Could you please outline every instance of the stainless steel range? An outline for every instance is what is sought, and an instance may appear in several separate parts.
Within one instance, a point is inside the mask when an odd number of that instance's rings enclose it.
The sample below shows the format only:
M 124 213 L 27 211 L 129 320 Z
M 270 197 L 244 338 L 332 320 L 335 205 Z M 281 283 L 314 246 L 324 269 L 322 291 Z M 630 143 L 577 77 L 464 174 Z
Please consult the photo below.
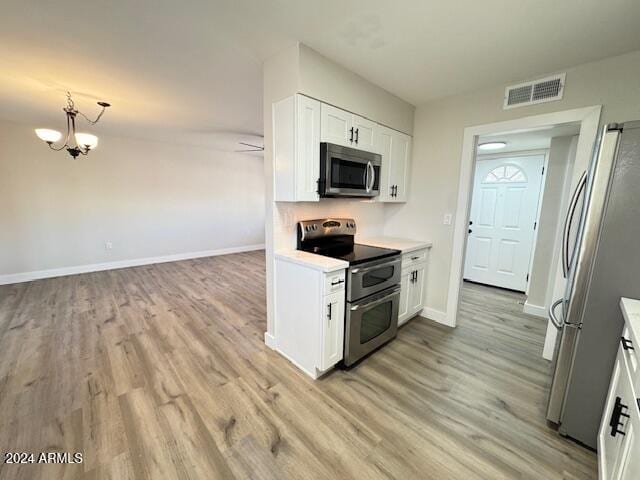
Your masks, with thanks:
M 345 327 L 344 364 L 350 366 L 371 352 L 395 337 L 397 333 L 401 275 L 401 251 L 364 245 L 354 243 L 356 224 L 353 219 L 335 218 L 320 219 L 298 222 L 297 249 L 346 261 L 350 263 L 347 273 Z

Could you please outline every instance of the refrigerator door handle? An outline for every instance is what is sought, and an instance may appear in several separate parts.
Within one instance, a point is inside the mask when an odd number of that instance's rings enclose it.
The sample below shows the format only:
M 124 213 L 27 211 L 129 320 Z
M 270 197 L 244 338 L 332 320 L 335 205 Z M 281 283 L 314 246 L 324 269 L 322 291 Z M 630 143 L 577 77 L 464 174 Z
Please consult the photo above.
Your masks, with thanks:
M 580 196 L 586 185 L 587 179 L 587 171 L 584 171 L 572 196 L 565 221 L 562 245 L 562 266 L 564 278 L 567 278 L 569 266 L 569 240 L 571 227 Z
M 562 329 L 563 326 L 561 321 L 557 319 L 556 315 L 555 314 L 555 310 L 559 304 L 560 306 L 564 300 L 564 298 L 561 298 L 553 303 L 549 308 L 548 314 L 549 318 L 552 323 L 558 330 Z

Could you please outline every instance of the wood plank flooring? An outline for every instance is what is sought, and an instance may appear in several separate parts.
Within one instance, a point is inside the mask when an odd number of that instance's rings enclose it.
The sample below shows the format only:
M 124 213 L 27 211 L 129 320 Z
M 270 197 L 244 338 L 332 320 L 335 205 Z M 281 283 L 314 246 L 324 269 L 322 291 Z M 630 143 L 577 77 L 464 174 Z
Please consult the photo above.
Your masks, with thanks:
M 66 277 L 0 287 L 0 452 L 83 452 L 83 464 L 0 465 L 1 479 L 570 479 L 597 478 L 595 454 L 559 437 L 543 420 L 549 378 L 548 365 L 540 356 L 545 326 L 543 321 L 520 313 L 522 296 L 475 285 L 464 286 L 459 327 L 453 330 L 418 317 L 401 329 L 397 339 L 350 371 L 336 371 L 318 381 L 312 381 L 262 343 L 266 326 L 264 253 L 254 252 Z

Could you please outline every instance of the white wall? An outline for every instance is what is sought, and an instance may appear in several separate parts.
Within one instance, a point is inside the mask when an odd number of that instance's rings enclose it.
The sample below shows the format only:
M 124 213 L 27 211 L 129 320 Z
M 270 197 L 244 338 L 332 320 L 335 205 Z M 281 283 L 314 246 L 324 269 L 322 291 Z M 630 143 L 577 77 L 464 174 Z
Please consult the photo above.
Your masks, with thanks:
M 414 106 L 377 86 L 360 76 L 346 69 L 303 44 L 299 45 L 299 92 L 338 107 L 358 114 L 379 123 L 411 135 L 413 131 L 414 115 Z
M 418 107 L 415 114 L 413 156 L 410 197 L 407 204 L 386 206 L 385 234 L 430 239 L 433 243 L 429 266 L 429 282 L 426 301 L 428 308 L 445 311 L 452 253 L 453 227 L 443 225 L 443 214 L 455 212 L 456 206 L 463 133 L 465 127 L 484 124 L 539 114 L 593 105 L 603 105 L 602 122 L 640 119 L 640 51 L 629 54 L 579 66 L 567 70 L 564 97 L 561 101 L 508 110 L 502 109 L 505 84 L 467 94 L 437 100 Z
M 378 235 L 384 231 L 384 205 L 366 201 L 341 199 L 324 199 L 316 203 L 290 203 L 273 201 L 272 104 L 298 92 L 340 107 L 410 134 L 413 126 L 414 107 L 303 45 L 296 45 L 265 62 L 263 73 L 264 90 L 265 174 L 267 183 L 266 192 L 267 309 L 268 313 L 268 330 L 265 338 L 268 343 L 273 341 L 274 330 L 273 313 L 273 252 L 280 249 L 295 248 L 295 225 L 298 220 L 335 216 L 355 218 L 358 224 L 359 233 L 366 235 Z
M 555 274 L 556 256 L 560 247 L 557 243 L 558 229 L 562 228 L 564 217 L 563 212 L 560 207 L 565 203 L 565 198 L 570 195 L 570 186 L 566 179 L 573 173 L 566 168 L 574 163 L 578 136 L 566 136 L 552 138 L 549 150 L 541 209 L 539 216 L 537 238 L 530 276 L 529 289 L 526 304 L 527 308 L 536 310 L 545 316 L 551 300 L 548 296 L 549 290 L 549 285 L 555 281 Z
M 264 243 L 264 175 L 262 158 L 168 143 L 157 143 L 124 138 L 101 136 L 99 147 L 87 156 L 74 160 L 65 152 L 53 152 L 35 136 L 32 125 L 0 122 L 0 269 L 0 281 L 22 273 L 102 263 L 257 245 Z M 104 248 L 107 240 L 113 244 L 111 251 Z

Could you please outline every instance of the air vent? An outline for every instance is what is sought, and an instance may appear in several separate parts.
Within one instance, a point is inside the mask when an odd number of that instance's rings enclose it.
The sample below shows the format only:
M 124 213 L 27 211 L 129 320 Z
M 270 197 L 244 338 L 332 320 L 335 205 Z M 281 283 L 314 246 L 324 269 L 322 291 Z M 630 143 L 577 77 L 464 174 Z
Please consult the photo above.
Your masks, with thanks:
M 558 100 L 562 98 L 565 81 L 565 73 L 558 75 L 507 87 L 505 91 L 504 104 L 504 109 L 508 109 L 518 107 Z

